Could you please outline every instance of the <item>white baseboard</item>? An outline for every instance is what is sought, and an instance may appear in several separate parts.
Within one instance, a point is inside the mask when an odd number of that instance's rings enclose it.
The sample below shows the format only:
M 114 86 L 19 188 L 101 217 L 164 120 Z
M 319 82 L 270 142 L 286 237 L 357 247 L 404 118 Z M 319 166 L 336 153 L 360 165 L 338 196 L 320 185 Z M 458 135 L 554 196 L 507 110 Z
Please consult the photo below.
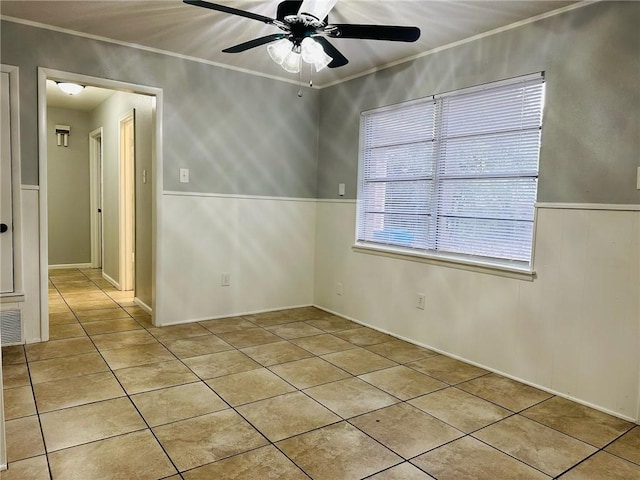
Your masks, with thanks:
M 532 387 L 546 392 L 575 402 L 582 405 L 633 423 L 640 424 L 640 418 L 633 418 L 571 396 L 506 373 L 448 352 L 393 333 L 331 310 L 317 305 L 312 305 L 318 308 L 332 314 L 349 320 L 393 337 L 446 356 L 497 374 Z
M 134 303 L 140 307 L 144 310 L 149 314 L 151 315 L 152 313 L 152 308 L 149 306 L 144 302 L 137 297 L 134 297 Z
M 252 315 L 263 313 L 273 312 L 283 310 L 315 306 L 311 304 L 302 304 L 304 305 L 286 306 L 269 309 L 256 310 L 252 311 L 237 313 L 233 313 L 215 316 L 211 316 L 200 318 L 194 318 L 180 321 L 176 322 L 165 323 L 161 325 L 157 325 L 158 327 L 163 326 L 168 326 L 179 325 L 218 319 L 229 318 Z M 321 308 L 322 311 L 327 309 Z
M 18 304 L 25 301 L 25 295 L 24 291 L 19 291 L 17 292 L 13 292 L 0 294 L 0 309 L 2 308 L 2 304 L 15 304 L 15 307 L 18 307 Z
M 121 290 L 119 283 L 117 282 L 104 272 L 104 269 L 102 272 L 102 278 L 107 281 L 112 285 L 118 290 Z
M 92 267 L 91 263 L 81 263 L 77 264 L 67 264 L 49 265 L 48 268 L 50 270 L 71 269 L 79 269 L 92 268 Z

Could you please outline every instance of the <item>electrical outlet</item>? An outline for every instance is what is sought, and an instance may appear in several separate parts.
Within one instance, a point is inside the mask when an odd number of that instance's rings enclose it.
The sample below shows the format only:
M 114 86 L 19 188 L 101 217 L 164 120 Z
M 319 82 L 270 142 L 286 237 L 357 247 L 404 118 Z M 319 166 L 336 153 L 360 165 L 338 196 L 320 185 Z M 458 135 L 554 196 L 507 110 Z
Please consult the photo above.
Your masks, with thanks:
M 416 308 L 424 310 L 425 308 L 425 295 L 421 293 L 418 293 L 416 299 Z
M 221 286 L 230 286 L 230 273 L 224 272 L 221 276 Z
M 336 288 L 336 294 L 340 296 L 343 294 L 343 284 L 341 283 L 337 283 Z

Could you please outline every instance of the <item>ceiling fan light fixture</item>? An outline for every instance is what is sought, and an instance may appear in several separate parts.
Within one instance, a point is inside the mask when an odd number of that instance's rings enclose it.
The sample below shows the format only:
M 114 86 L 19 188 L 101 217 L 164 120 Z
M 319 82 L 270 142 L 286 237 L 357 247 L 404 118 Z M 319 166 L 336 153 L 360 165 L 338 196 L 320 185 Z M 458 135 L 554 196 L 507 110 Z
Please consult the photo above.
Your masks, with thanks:
M 282 39 L 278 41 L 267 46 L 267 50 L 269 55 L 275 63 L 281 65 L 292 50 L 294 46 L 290 40 L 286 39 Z
M 85 87 L 82 85 L 70 82 L 56 82 L 59 89 L 66 94 L 71 95 L 76 95 L 83 91 Z
M 324 68 L 334 59 L 326 54 L 322 46 L 316 41 L 309 37 L 305 37 L 301 43 L 301 51 L 302 59 L 306 62 L 314 65 L 317 73 Z
M 300 52 L 301 48 L 288 39 L 283 39 L 267 46 L 267 51 L 274 62 L 282 66 L 283 69 L 291 73 L 296 73 L 300 72 L 300 68 L 301 56 Z
M 287 56 L 281 64 L 282 68 L 288 72 L 293 73 L 300 73 L 301 54 L 292 49 Z

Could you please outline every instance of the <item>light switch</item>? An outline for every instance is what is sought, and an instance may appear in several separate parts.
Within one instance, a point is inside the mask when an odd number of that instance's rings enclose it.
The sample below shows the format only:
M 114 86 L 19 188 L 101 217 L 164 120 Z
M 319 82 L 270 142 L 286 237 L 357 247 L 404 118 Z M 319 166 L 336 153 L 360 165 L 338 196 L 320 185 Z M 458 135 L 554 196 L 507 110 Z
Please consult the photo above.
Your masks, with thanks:
M 184 168 L 180 168 L 180 183 L 189 183 L 189 169 Z
M 145 184 L 147 183 L 147 170 L 143 169 L 142 172 L 142 183 Z
M 638 167 L 637 168 L 637 189 L 640 190 L 640 166 Z
M 345 194 L 345 185 L 344 183 L 340 183 L 339 186 L 339 196 L 344 196 Z

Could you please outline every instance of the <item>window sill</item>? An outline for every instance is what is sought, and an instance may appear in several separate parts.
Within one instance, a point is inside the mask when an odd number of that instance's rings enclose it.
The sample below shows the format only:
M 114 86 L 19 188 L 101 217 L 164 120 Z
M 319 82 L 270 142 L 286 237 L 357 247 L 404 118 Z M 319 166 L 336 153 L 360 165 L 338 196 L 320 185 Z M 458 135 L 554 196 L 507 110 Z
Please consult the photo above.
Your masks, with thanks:
M 352 251 L 359 253 L 377 255 L 404 260 L 430 264 L 451 268 L 455 268 L 474 272 L 494 275 L 528 281 L 533 281 L 536 276 L 535 271 L 523 266 L 507 263 L 509 262 L 476 261 L 466 258 L 456 257 L 451 255 L 431 253 L 419 253 L 409 250 L 398 248 L 375 245 L 353 244 Z

